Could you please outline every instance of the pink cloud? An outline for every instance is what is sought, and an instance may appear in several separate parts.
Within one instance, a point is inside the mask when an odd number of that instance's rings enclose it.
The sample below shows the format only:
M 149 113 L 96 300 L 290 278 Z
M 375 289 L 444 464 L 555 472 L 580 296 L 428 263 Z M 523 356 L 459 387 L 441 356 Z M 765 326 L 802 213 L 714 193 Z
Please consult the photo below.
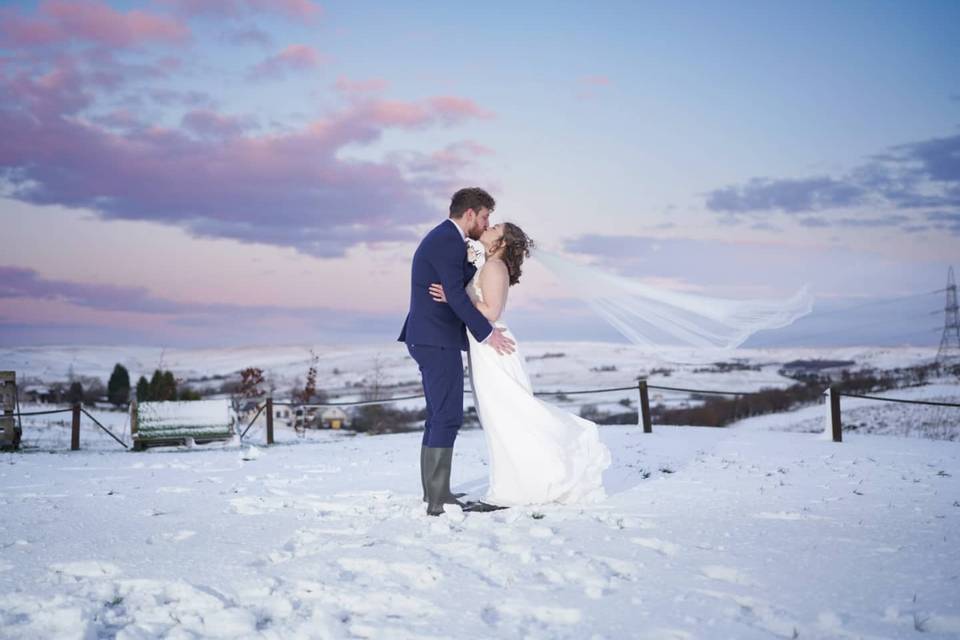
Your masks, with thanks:
M 117 11 L 104 2 L 97 0 L 85 2 L 68 2 L 64 0 L 44 0 L 39 6 L 35 17 L 30 17 L 14 10 L 8 10 L 0 14 L 0 33 L 4 39 L 17 46 L 35 46 L 80 41 L 115 47 L 125 47 L 151 42 L 181 42 L 189 38 L 191 32 L 185 24 L 174 18 L 137 10 L 126 12 Z
M 494 113 L 490 111 L 483 109 L 471 100 L 464 98 L 453 96 L 443 96 L 430 99 L 430 104 L 435 112 L 444 114 L 447 119 L 457 119 L 474 118 L 485 119 L 494 117 Z
M 272 37 L 265 31 L 256 27 L 249 27 L 244 29 L 237 29 L 224 32 L 223 36 L 225 40 L 233 44 L 242 46 L 252 44 L 258 45 L 264 47 L 270 47 L 273 43 Z
M 390 155 L 389 160 L 398 166 L 402 167 L 405 174 L 412 177 L 425 189 L 438 198 L 445 199 L 461 185 L 460 173 L 474 165 L 479 158 L 494 155 L 494 150 L 472 140 L 462 140 L 448 145 L 442 149 L 430 153 L 412 152 L 395 152 Z
M 349 98 L 360 98 L 381 93 L 386 90 L 389 84 L 385 79 L 379 78 L 375 78 L 364 80 L 352 80 L 342 76 L 335 81 L 335 89 L 343 95 Z
M 444 96 L 432 98 L 420 103 L 386 100 L 372 101 L 357 104 L 356 109 L 366 117 L 382 126 L 391 126 L 415 128 L 438 123 L 450 125 L 470 119 L 483 119 L 493 117 L 493 113 L 479 107 L 475 102 L 465 98 Z
M 317 51 L 308 45 L 296 44 L 287 47 L 279 53 L 267 58 L 250 69 L 249 77 L 259 79 L 271 79 L 282 77 L 287 71 L 305 71 L 319 66 L 322 58 Z
M 247 119 L 223 115 L 209 109 L 195 109 L 184 114 L 181 123 L 184 128 L 198 135 L 216 138 L 223 138 L 236 136 L 251 128 L 253 124 Z
M 302 252 L 322 256 L 341 256 L 348 247 L 362 242 L 409 239 L 409 226 L 429 220 L 437 214 L 428 200 L 439 184 L 452 184 L 462 163 L 455 159 L 471 148 L 448 149 L 415 172 L 402 162 L 345 160 L 339 156 L 344 145 L 371 143 L 388 129 L 445 126 L 489 115 L 471 100 L 447 96 L 416 102 L 376 101 L 358 102 L 291 132 L 251 134 L 245 121 L 207 109 L 188 112 L 182 119 L 183 130 L 154 126 L 132 127 L 119 112 L 111 121 L 99 122 L 77 115 L 90 104 L 89 83 L 74 64 L 62 59 L 47 73 L 37 77 L 25 72 L 8 77 L 0 75 L 0 94 L 4 94 L 8 107 L 0 111 L 0 171 L 6 175 L 11 197 L 27 202 L 87 208 L 106 218 L 149 220 L 181 227 L 195 234 L 294 247 Z

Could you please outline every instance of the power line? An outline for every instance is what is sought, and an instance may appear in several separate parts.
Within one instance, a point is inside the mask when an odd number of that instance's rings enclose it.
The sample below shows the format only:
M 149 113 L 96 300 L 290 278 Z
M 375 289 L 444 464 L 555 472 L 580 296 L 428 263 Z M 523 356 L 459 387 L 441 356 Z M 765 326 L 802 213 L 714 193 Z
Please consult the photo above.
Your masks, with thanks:
M 935 295 L 946 291 L 946 288 L 940 288 L 938 290 L 898 297 L 885 299 L 871 302 L 863 303 L 829 311 L 815 312 L 817 316 L 830 315 L 841 313 L 866 307 L 887 304 L 904 300 L 912 299 L 931 295 Z
M 890 319 L 883 319 L 881 320 L 865 323 L 859 323 L 854 327 L 840 328 L 810 333 L 805 333 L 797 335 L 784 335 L 784 339 L 804 339 L 814 337 L 819 337 L 827 335 L 835 335 L 843 333 L 847 333 L 852 329 L 860 329 L 860 328 L 886 324 L 890 323 Z M 903 318 L 898 318 L 898 320 L 910 320 L 922 318 L 927 318 L 931 315 L 928 311 L 921 314 L 916 314 Z M 935 330 L 940 330 L 940 327 Z

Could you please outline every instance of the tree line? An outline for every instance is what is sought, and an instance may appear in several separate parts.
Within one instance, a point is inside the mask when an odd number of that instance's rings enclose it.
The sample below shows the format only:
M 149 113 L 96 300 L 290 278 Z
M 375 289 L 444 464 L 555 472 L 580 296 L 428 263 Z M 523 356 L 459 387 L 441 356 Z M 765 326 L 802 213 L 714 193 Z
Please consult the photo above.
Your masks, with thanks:
M 131 401 L 131 391 L 138 402 L 153 401 L 198 400 L 202 397 L 199 392 L 186 387 L 181 387 L 171 371 L 156 369 L 149 380 L 142 375 L 137 382 L 136 387 L 132 389 L 129 371 L 119 362 L 114 368 L 107 383 L 106 395 L 108 402 L 118 407 L 124 406 Z M 69 403 L 80 403 L 91 405 L 97 400 L 97 394 L 84 389 L 83 383 L 75 379 L 69 386 L 64 399 Z M 100 387 L 97 391 L 102 392 L 102 382 L 92 386 Z

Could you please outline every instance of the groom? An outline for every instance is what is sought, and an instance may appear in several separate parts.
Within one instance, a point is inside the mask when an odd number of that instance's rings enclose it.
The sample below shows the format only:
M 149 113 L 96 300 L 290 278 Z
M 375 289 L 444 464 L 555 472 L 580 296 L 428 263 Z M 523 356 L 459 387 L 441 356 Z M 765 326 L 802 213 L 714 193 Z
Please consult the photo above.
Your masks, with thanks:
M 406 344 L 409 352 L 419 366 L 426 400 L 426 419 L 421 451 L 421 475 L 428 515 L 437 516 L 443 513 L 443 504 L 461 504 L 450 489 L 453 446 L 463 419 L 464 374 L 461 351 L 469 349 L 465 329 L 470 331 L 478 342 L 485 342 L 502 355 L 513 352 L 514 343 L 495 327 L 474 307 L 464 288 L 477 270 L 468 262 L 465 243 L 467 238 L 478 240 L 489 224 L 489 217 L 495 206 L 495 200 L 481 188 L 460 189 L 453 195 L 449 210 L 449 218 L 430 231 L 420 243 L 413 257 L 409 312 L 398 340 Z M 437 304 L 429 294 L 429 285 L 440 281 L 446 294 L 447 304 Z

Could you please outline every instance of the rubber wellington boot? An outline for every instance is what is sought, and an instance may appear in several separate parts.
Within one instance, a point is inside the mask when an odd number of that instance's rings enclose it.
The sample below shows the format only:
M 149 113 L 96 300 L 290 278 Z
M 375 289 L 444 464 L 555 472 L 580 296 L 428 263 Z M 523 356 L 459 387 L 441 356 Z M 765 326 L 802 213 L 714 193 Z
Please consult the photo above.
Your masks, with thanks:
M 426 463 L 427 455 L 427 451 L 431 448 L 424 446 L 421 447 L 420 464 L 421 476 L 423 491 L 423 502 L 427 502 L 427 483 L 428 471 Z M 446 503 L 455 504 L 459 504 L 458 499 L 464 497 L 466 493 L 452 493 L 448 484 L 446 491 Z
M 465 505 L 452 496 L 449 488 L 453 453 L 453 448 L 435 448 L 427 447 L 425 455 L 427 507 L 427 515 L 438 516 L 444 513 L 444 504 L 456 504 L 462 507 Z

